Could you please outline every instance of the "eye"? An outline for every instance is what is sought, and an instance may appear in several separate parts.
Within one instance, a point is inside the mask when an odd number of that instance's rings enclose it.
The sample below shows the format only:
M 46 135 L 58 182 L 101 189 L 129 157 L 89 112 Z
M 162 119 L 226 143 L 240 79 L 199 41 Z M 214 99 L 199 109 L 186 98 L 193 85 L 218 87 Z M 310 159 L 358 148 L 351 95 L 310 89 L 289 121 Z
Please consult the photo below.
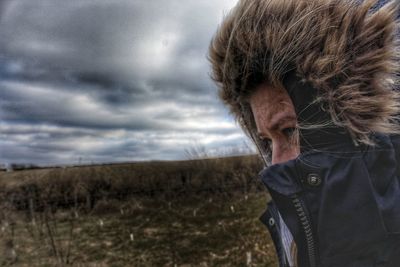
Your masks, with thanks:
M 281 130 L 281 131 L 285 136 L 290 138 L 291 137 L 292 137 L 296 129 L 295 127 L 287 127 L 289 128 L 285 128 Z

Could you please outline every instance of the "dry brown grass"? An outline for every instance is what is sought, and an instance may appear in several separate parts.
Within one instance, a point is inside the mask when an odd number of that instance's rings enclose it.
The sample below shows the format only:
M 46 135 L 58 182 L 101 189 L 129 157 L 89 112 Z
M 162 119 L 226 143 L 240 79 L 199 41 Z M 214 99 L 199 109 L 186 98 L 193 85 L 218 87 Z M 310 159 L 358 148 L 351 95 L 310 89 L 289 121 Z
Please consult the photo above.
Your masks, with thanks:
M 8 216 L 2 218 L 2 230 L 0 234 L 0 266 L 157 266 L 275 266 L 276 260 L 270 238 L 265 228 L 258 220 L 267 200 L 266 193 L 252 193 L 248 195 L 235 194 L 231 196 L 195 197 L 187 197 L 170 201 L 159 199 L 133 199 L 106 203 L 108 209 L 102 209 L 104 203 L 99 202 L 92 212 L 79 214 L 74 220 L 74 228 L 71 227 L 69 212 L 60 210 L 53 214 L 49 213 L 49 223 L 53 234 L 50 236 L 47 231 L 44 212 L 34 212 L 34 221 L 22 212 L 14 212 L 12 226 L 11 225 L 12 218 Z M 247 265 L 247 256 L 251 254 L 251 263 Z M 14 242 L 7 248 L 6 240 Z M 11 253 L 12 249 L 16 255 L 14 259 Z M 74 235 L 70 236 L 70 229 Z
M 256 156 L 238 157 L 172 162 L 157 162 L 20 171 L 0 174 L 0 260 L 0 266 L 206 266 L 274 266 L 276 262 L 272 245 L 265 227 L 257 220 L 264 208 L 268 197 L 257 178 L 261 163 Z M 247 264 L 249 256 L 252 262 Z
M 263 188 L 257 178 L 257 173 L 261 168 L 261 162 L 257 156 L 242 156 L 238 157 L 166 162 L 150 162 L 96 166 L 62 168 L 31 170 L 0 173 L 0 197 L 9 202 L 21 210 L 29 208 L 29 201 L 33 202 L 35 209 L 43 209 L 43 203 L 50 203 L 55 207 L 85 206 L 87 210 L 91 210 L 100 199 L 112 199 L 122 200 L 132 196 L 141 197 L 160 197 L 175 198 L 183 195 L 216 193 L 227 194 L 238 191 L 244 192 L 257 191 Z

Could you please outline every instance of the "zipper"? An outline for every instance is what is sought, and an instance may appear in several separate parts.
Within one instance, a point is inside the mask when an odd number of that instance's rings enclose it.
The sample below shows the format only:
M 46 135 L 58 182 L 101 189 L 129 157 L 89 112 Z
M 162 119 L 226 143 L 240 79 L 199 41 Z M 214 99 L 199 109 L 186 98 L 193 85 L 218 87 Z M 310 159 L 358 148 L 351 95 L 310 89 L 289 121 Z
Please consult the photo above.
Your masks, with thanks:
M 314 236 L 313 235 L 310 220 L 306 213 L 305 208 L 299 197 L 298 197 L 296 193 L 292 198 L 292 202 L 294 206 L 298 216 L 299 217 L 302 228 L 305 234 L 309 260 L 310 267 L 316 267 L 317 265 L 317 255 Z

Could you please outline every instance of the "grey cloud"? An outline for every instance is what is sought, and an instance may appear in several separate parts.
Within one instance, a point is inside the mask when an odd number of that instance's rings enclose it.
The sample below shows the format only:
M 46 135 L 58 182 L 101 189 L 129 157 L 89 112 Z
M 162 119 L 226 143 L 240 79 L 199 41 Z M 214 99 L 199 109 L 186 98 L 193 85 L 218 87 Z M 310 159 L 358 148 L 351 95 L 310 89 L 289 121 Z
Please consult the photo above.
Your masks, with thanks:
M 63 126 L 78 126 L 86 128 L 96 128 L 100 129 L 113 128 L 146 129 L 153 128 L 162 129 L 166 127 L 160 122 L 145 120 L 138 114 L 124 114 L 101 105 L 101 103 L 96 103 L 84 91 L 80 94 L 74 93 L 68 93 L 66 90 L 62 91 L 52 90 L 52 87 L 44 87 L 32 86 L 28 84 L 15 82 L 13 83 L 2 83 L 2 99 L 0 103 L 0 118 L 5 121 L 13 121 L 38 123 L 43 122 Z
M 190 147 L 203 137 L 209 138 L 211 133 L 197 132 L 174 132 L 156 131 L 139 132 L 104 130 L 84 130 L 80 128 L 60 128 L 53 126 L 32 126 L 24 124 L 11 126 L 0 126 L 1 133 L 0 140 L 7 140 L 7 142 L 0 142 L 1 149 L 0 156 L 0 161 L 26 163 L 41 163 L 54 164 L 77 163 L 80 157 L 87 163 L 94 162 L 118 162 L 130 160 L 169 159 L 184 159 L 183 151 Z M 237 147 L 241 142 L 241 136 L 234 133 L 216 133 L 211 134 L 212 140 L 205 145 L 211 151 L 219 151 L 231 147 Z
M 0 18 L 0 161 L 26 161 L 63 163 L 74 162 L 79 156 L 98 162 L 155 159 L 182 159 L 185 147 L 190 146 L 192 140 L 197 140 L 215 150 L 218 146 L 228 147 L 242 142 L 245 138 L 218 100 L 215 86 L 209 78 L 209 64 L 206 59 L 209 41 L 224 11 L 234 5 L 235 0 L 205 1 L 117 0 L 113 1 L 103 0 L 89 1 L 15 0 L 9 2 Z

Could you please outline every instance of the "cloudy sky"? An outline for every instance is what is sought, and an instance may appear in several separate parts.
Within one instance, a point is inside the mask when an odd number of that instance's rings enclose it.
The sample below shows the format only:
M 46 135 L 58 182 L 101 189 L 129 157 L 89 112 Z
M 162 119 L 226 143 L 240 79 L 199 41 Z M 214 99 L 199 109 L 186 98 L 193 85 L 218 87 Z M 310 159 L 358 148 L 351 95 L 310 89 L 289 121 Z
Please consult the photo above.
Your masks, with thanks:
M 235 4 L 235 0 L 20 0 L 2 0 L 0 20 L 0 163 L 64 164 L 131 161 L 157 159 L 167 160 L 184 159 L 188 157 L 186 150 L 197 146 L 206 148 L 210 153 L 228 148 L 241 146 L 246 139 L 236 124 L 217 98 L 216 88 L 209 77 L 210 67 L 206 57 L 209 42 L 224 14 Z

